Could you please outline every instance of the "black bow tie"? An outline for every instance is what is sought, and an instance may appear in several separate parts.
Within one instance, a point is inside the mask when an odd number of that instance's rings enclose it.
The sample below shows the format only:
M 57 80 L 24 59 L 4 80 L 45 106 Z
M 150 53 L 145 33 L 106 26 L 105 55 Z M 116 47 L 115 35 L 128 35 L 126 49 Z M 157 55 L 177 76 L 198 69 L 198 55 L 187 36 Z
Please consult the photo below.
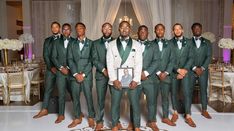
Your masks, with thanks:
M 59 35 L 54 35 L 53 38 L 55 41 L 58 37 L 59 39 Z
M 201 40 L 201 37 L 196 37 L 194 38 L 197 42 L 197 40 Z
M 176 42 L 181 42 L 182 44 L 182 39 L 176 39 Z
M 146 45 L 147 44 L 147 40 L 141 41 L 142 40 L 137 41 L 140 42 L 142 44 Z

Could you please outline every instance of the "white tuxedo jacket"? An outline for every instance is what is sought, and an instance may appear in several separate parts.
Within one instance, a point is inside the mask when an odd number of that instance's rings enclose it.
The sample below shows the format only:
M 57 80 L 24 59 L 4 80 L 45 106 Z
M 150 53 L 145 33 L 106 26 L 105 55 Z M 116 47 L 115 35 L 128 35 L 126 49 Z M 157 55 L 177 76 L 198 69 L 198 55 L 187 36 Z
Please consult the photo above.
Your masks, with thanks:
M 106 59 L 107 63 L 107 68 L 109 76 L 109 84 L 112 85 L 113 85 L 113 81 L 117 80 L 117 68 L 124 67 L 130 67 L 134 69 L 134 74 L 133 81 L 137 82 L 138 84 L 139 85 L 141 81 L 141 76 L 143 61 L 142 55 L 142 51 L 140 43 L 135 40 L 132 39 L 132 48 L 126 61 L 121 66 L 121 62 L 122 60 L 119 53 L 117 46 L 117 41 L 115 40 L 112 41 L 108 44 L 107 51 Z

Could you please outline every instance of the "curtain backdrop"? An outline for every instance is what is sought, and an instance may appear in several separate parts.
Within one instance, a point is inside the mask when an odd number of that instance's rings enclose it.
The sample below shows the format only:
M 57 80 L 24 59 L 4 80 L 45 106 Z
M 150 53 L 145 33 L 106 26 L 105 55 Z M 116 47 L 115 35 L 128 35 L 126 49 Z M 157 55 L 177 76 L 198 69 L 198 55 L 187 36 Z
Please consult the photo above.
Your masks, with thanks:
M 37 58 L 38 57 L 42 57 L 43 47 L 43 43 L 45 38 L 51 35 L 51 30 L 50 26 L 53 21 L 58 21 L 61 25 L 61 27 L 63 23 L 70 23 L 72 26 L 73 31 L 72 36 L 75 36 L 74 27 L 76 23 L 76 22 L 80 20 L 80 2 L 76 1 L 50 1 L 38 0 L 34 0 L 36 1 L 32 1 L 32 33 L 35 40 L 33 47 L 33 51 Z
M 172 20 L 171 19 L 171 0 L 156 0 L 158 1 L 152 0 L 131 0 L 132 5 L 137 17 L 137 18 L 141 25 L 143 24 L 148 26 L 149 28 L 149 39 L 155 39 L 154 26 L 159 23 L 163 23 L 167 28 L 166 29 L 165 36 L 166 38 L 170 38 L 171 36 L 171 28 L 170 30 Z
M 35 43 L 33 46 L 35 56 L 42 56 L 42 52 L 43 42 L 45 38 L 51 35 L 50 26 L 51 21 L 57 21 L 62 24 L 66 22 L 72 24 L 73 32 L 72 36 L 75 36 L 74 26 L 76 22 L 81 21 L 86 24 L 87 29 L 86 36 L 93 40 L 98 38 L 102 35 L 101 30 L 101 25 L 105 22 L 109 22 L 113 24 L 115 20 L 120 6 L 121 0 L 74 0 L 70 1 L 64 0 L 57 1 L 43 0 L 32 0 L 32 32 L 35 39 Z M 173 24 L 177 22 L 181 23 L 184 27 L 184 35 L 188 37 L 192 37 L 190 26 L 195 22 L 199 22 L 203 24 L 203 32 L 211 32 L 215 34 L 217 40 L 222 37 L 223 23 L 223 0 L 128 0 L 132 5 L 135 13 L 140 24 L 144 24 L 148 26 L 150 32 L 149 39 L 155 39 L 154 26 L 159 23 L 163 23 L 166 27 L 166 32 L 165 37 L 169 39 L 172 37 L 171 30 Z M 213 44 L 213 51 L 216 52 L 219 50 L 217 44 Z M 116 28 L 113 32 L 119 32 Z
M 94 40 L 100 37 L 101 37 L 102 33 L 101 32 L 101 27 L 104 22 L 108 22 L 112 24 L 113 24 L 120 6 L 121 0 L 81 0 L 81 13 L 82 13 L 81 17 L 81 21 L 85 23 L 87 27 L 87 31 L 86 34 L 89 38 Z M 90 8 L 87 8 L 88 7 Z

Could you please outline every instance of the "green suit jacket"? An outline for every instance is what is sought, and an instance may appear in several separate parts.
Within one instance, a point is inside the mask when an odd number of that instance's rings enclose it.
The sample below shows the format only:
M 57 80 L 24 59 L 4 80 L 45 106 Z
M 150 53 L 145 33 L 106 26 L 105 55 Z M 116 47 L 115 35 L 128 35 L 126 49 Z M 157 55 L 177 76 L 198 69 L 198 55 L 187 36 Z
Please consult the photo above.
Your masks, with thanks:
M 159 50 L 159 46 L 158 44 L 159 40 L 157 39 L 153 40 L 152 42 L 156 45 L 159 57 L 159 62 L 160 60 L 158 68 L 156 69 L 156 73 L 160 71 L 163 72 L 168 72 L 169 74 L 169 76 L 163 81 L 169 83 L 171 82 L 171 76 L 173 69 L 173 68 L 175 64 L 175 55 L 172 44 L 169 40 L 164 39 L 162 40 L 163 46 L 162 51 Z M 159 79 L 157 79 L 157 82 L 159 82 Z
M 101 39 L 98 39 L 93 42 L 92 53 L 92 58 L 93 64 L 96 68 L 96 79 L 100 79 L 105 78 L 104 73 L 103 75 L 102 71 L 105 67 L 107 70 L 106 59 L 106 54 L 107 50 L 105 46 L 105 44 L 103 40 L 103 38 L 99 38 Z M 111 38 L 111 42 L 113 39 L 114 38 Z
M 84 79 L 92 79 L 92 64 L 91 51 L 93 43 L 94 42 L 87 38 L 86 37 L 84 44 L 84 45 L 81 51 L 80 52 L 79 41 L 77 39 L 72 42 L 68 47 L 67 60 L 68 58 L 68 65 L 70 69 L 71 73 L 71 75 L 73 75 L 76 73 L 84 73 L 86 78 Z M 76 79 L 72 76 L 72 80 L 74 80 Z
M 208 67 L 211 61 L 212 55 L 212 49 L 210 41 L 202 37 L 201 38 L 201 44 L 199 48 L 196 47 L 196 44 L 194 38 L 190 39 L 192 40 L 192 46 L 194 51 L 193 53 L 195 54 L 193 54 L 196 59 L 194 59 L 194 62 L 192 67 L 196 66 L 200 67 L 204 67 L 206 71 L 207 69 L 208 71 Z
M 60 38 L 58 38 L 54 40 L 53 36 L 49 36 L 51 37 L 46 38 L 44 42 L 43 49 L 43 56 L 47 69 L 48 70 L 49 70 L 53 67 L 55 67 L 55 66 L 52 61 L 52 53 L 53 45 L 54 43 L 58 43 L 58 39 Z
M 175 52 L 175 64 L 173 68 L 173 72 L 176 74 L 177 74 L 177 70 L 180 68 L 184 68 L 188 70 L 189 71 L 191 70 L 193 65 L 194 59 L 193 55 L 194 53 L 193 54 L 192 41 L 190 39 L 183 37 L 182 42 L 182 48 L 179 50 L 177 43 L 177 41 L 175 38 L 175 37 L 170 40 L 172 43 L 172 47 Z
M 57 43 L 53 45 L 52 57 L 52 61 L 54 65 L 55 65 L 58 70 L 59 70 L 61 66 L 67 67 L 68 65 L 67 54 L 68 46 L 67 48 L 64 47 L 64 43 L 65 37 L 62 36 L 61 38 L 56 41 L 58 41 Z M 75 39 L 71 37 L 67 39 L 69 40 L 68 45 L 69 46 Z
M 155 74 L 159 64 L 159 58 L 158 51 L 156 47 L 156 45 L 151 42 L 147 41 L 145 44 L 145 49 L 143 53 L 143 64 L 142 71 L 147 71 L 149 74 L 148 78 L 151 80 L 155 80 L 156 75 Z

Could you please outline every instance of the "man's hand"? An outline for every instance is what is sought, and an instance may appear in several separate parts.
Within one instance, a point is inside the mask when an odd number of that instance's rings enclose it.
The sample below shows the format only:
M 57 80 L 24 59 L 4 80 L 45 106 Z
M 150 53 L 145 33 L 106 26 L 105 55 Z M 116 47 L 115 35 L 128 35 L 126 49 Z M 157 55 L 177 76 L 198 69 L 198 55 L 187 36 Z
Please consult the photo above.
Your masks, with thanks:
M 195 72 L 197 75 L 197 76 L 201 76 L 203 72 L 202 68 L 197 68 L 196 67 Z
M 108 73 L 107 69 L 104 69 L 103 73 L 105 77 L 108 77 Z
M 121 90 L 122 88 L 121 82 L 119 80 L 115 80 L 114 82 L 113 80 L 113 85 L 116 89 Z
M 184 77 L 188 72 L 186 69 L 178 69 L 177 72 Z
M 159 77 L 161 81 L 165 80 L 167 76 L 167 73 L 163 72 L 161 73 L 160 73 Z
M 56 74 L 57 69 L 54 67 L 52 67 L 51 70 L 52 73 L 55 74 Z
M 70 72 L 69 71 L 67 68 L 63 67 L 62 67 L 60 71 L 61 71 L 62 74 L 66 75 Z
M 177 75 L 177 79 L 183 79 L 183 76 L 179 74 Z
M 131 89 L 135 89 L 137 86 L 137 82 L 133 81 L 132 80 L 130 84 L 129 85 L 130 90 Z
M 141 76 L 141 80 L 143 81 L 148 79 L 148 77 L 146 77 L 144 71 L 142 71 Z
M 82 73 L 78 73 L 80 74 L 76 74 L 75 79 L 76 77 L 76 80 L 80 83 L 84 81 L 84 78 Z

